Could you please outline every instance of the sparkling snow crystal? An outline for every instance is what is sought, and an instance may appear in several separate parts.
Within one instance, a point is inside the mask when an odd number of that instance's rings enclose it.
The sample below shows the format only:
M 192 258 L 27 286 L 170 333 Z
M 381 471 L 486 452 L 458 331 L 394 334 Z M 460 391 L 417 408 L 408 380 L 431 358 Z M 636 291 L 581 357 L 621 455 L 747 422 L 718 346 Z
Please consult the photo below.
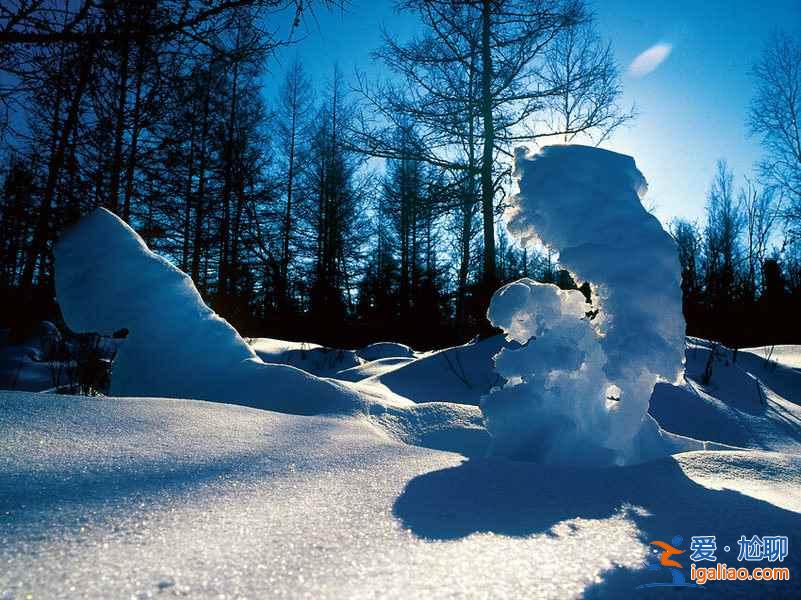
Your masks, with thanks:
M 657 380 L 675 381 L 682 373 L 685 327 L 681 305 L 680 268 L 673 240 L 639 202 L 647 184 L 631 157 L 595 148 L 579 146 L 551 146 L 530 157 L 520 148 L 516 156 L 516 173 L 521 187 L 508 214 L 508 229 L 525 243 L 539 240 L 559 252 L 559 262 L 579 281 L 590 281 L 594 304 L 586 304 L 583 293 L 525 279 L 504 286 L 495 293 L 487 317 L 524 347 L 502 350 L 495 358 L 496 369 L 507 383 L 484 398 L 482 407 L 496 454 L 553 462 L 627 463 L 678 450 L 647 414 L 651 393 Z

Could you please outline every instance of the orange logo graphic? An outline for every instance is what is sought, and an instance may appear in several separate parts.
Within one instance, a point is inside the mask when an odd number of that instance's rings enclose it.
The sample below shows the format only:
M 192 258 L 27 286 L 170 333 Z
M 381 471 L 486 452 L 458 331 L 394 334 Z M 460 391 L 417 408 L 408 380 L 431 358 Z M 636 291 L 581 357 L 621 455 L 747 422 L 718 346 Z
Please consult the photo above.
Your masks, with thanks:
M 657 546 L 663 549 L 663 551 L 660 555 L 660 564 L 663 566 L 667 566 L 683 568 L 681 564 L 676 561 L 669 558 L 674 555 L 684 553 L 684 550 L 680 550 L 665 542 L 661 541 L 653 541 L 649 544 Z

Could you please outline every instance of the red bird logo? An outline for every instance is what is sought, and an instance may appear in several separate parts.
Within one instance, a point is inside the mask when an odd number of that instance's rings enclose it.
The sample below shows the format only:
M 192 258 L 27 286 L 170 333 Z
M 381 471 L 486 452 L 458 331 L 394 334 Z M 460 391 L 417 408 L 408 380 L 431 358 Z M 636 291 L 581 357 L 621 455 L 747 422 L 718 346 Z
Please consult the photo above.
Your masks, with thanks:
M 667 566 L 683 568 L 681 564 L 670 558 L 671 556 L 683 553 L 685 550 L 680 550 L 665 542 L 661 541 L 653 541 L 649 544 L 657 546 L 663 549 L 663 551 L 660 555 L 660 564 L 663 566 Z

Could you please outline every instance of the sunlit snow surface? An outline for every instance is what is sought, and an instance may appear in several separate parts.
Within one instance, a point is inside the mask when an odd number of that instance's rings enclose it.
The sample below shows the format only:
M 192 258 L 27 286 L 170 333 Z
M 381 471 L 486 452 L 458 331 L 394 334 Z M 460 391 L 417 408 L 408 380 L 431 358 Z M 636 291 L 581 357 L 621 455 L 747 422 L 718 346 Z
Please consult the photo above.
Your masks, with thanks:
M 665 444 L 655 423 L 647 414 L 651 394 L 656 381 L 677 381 L 682 370 L 685 325 L 682 313 L 679 263 L 675 242 L 639 201 L 647 185 L 631 157 L 596 148 L 581 146 L 549 146 L 530 157 L 518 149 L 515 164 L 520 190 L 510 201 L 508 229 L 525 243 L 538 240 L 559 252 L 559 261 L 577 280 L 591 283 L 595 302 L 591 306 L 579 290 L 561 290 L 556 286 L 523 278 L 496 291 L 487 314 L 491 322 L 524 347 L 503 350 L 496 356 L 496 371 L 508 381 L 481 402 L 496 454 L 555 463 L 623 464 L 645 460 L 677 450 Z
M 797 369 L 801 369 L 801 345 L 784 345 L 782 346 L 768 346 L 744 349 L 744 351 L 754 354 L 765 360 L 770 361 L 783 366 Z
M 632 467 L 586 470 L 477 459 L 405 445 L 391 440 L 361 417 L 301 417 L 223 404 L 167 399 L 98 399 L 0 392 L 0 468 L 0 598 L 139 598 L 185 596 L 195 598 L 525 597 L 529 598 L 614 597 L 635 594 L 635 585 L 660 579 L 642 566 L 649 540 L 713 532 L 732 546 L 741 533 L 787 533 L 790 537 L 789 569 L 798 574 L 801 543 L 801 458 L 761 452 L 692 453 Z M 770 592 L 775 597 L 797 597 L 797 582 L 778 584 L 715 584 L 714 591 L 726 597 Z

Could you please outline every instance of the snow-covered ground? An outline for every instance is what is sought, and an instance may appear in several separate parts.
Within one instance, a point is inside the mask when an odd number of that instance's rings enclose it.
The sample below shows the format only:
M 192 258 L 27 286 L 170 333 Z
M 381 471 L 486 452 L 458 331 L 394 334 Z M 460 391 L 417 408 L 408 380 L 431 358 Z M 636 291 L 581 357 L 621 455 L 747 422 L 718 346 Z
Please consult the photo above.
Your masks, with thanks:
M 700 438 L 733 446 L 755 448 L 796 454 L 801 453 L 801 369 L 767 361 L 758 353 L 740 350 L 735 358 L 732 350 L 696 338 L 688 338 L 686 375 L 681 385 L 658 384 L 651 399 L 650 412 L 664 428 L 675 433 L 695 438 Z M 709 384 L 703 385 L 703 374 L 713 350 L 715 354 Z M 786 347 L 777 346 L 778 353 L 783 354 Z
M 801 369 L 801 345 L 785 345 L 781 346 L 768 346 L 749 348 L 745 349 L 744 351 L 754 354 L 763 359 L 769 362 L 773 362 L 791 368 Z
M 473 458 L 401 443 L 366 416 L 306 417 L 204 401 L 151 398 L 91 398 L 8 392 L 0 393 L 0 598 L 141 598 L 183 595 L 194 598 L 339 597 L 529 597 L 533 598 L 616 597 L 635 593 L 635 585 L 660 579 L 643 566 L 649 540 L 711 533 L 735 548 L 734 554 L 718 553 L 733 564 L 740 534 L 788 534 L 790 554 L 783 564 L 798 574 L 801 559 L 801 455 L 753 450 L 687 453 L 635 466 L 592 469 L 550 467 L 498 459 Z M 710 583 L 707 590 L 720 597 L 756 596 L 797 597 L 798 582 L 780 583 Z
M 253 338 L 248 341 L 258 357 L 267 363 L 289 365 L 319 376 L 330 376 L 346 369 L 355 368 L 364 362 L 357 354 L 355 350 L 346 350 L 329 348 L 311 343 L 289 342 L 268 338 Z
M 650 540 L 712 533 L 735 550 L 718 556 L 734 564 L 739 535 L 788 534 L 790 554 L 784 563 L 795 576 L 801 565 L 801 371 L 771 364 L 743 350 L 732 365 L 730 352 L 718 346 L 709 385 L 699 383 L 711 346 L 700 340 L 689 340 L 687 378 L 680 386 L 657 385 L 650 412 L 670 431 L 742 447 L 738 450 L 691 452 L 630 467 L 568 468 L 483 458 L 487 440 L 477 408 L 452 404 L 416 404 L 417 410 L 451 411 L 452 439 L 419 432 L 420 422 L 391 415 L 296 416 L 221 403 L 161 398 L 90 398 L 21 392 L 0 392 L 0 598 L 141 598 L 183 595 L 194 598 L 329 597 L 617 597 L 638 592 L 635 586 L 660 579 L 643 566 Z M 798 597 L 798 583 L 708 583 L 706 592 L 687 588 L 685 595 Z M 447 450 L 464 444 L 472 431 L 473 457 Z M 767 404 L 761 407 L 758 397 L 752 375 L 759 378 Z M 359 389 L 386 396 L 378 380 Z M 446 362 L 440 368 L 447 390 Z M 476 344 L 462 350 L 477 355 Z

